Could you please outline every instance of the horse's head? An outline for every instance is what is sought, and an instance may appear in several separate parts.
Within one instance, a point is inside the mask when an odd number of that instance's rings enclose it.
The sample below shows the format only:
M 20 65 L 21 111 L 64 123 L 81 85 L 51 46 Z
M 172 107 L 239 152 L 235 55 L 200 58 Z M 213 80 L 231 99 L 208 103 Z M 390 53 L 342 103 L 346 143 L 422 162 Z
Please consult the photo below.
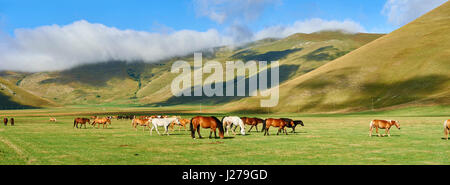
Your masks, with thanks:
M 296 123 L 294 124 L 300 124 L 301 126 L 305 126 L 304 125 L 303 121 L 299 120 L 298 120 L 294 122 Z
M 392 123 L 400 130 L 401 129 L 400 124 L 400 122 L 399 121 L 391 120 L 391 124 Z

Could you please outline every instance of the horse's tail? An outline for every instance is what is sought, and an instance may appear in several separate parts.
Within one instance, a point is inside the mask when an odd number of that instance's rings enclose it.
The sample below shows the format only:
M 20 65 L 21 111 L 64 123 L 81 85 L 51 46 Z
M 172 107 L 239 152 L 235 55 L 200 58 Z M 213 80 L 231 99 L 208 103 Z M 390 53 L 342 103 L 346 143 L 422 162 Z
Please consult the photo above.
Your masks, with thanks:
M 265 118 L 262 122 L 263 124 L 261 132 L 263 132 L 265 130 L 266 126 L 266 120 Z
M 193 122 L 196 117 L 192 118 L 191 117 L 190 124 L 190 129 L 192 138 L 195 138 L 195 132 Z

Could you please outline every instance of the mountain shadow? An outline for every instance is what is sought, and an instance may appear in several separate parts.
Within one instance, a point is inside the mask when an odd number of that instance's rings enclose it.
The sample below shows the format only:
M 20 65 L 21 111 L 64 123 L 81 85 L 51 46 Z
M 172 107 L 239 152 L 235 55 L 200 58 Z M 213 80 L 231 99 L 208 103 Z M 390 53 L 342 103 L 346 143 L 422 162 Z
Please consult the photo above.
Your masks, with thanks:
M 289 49 L 281 51 L 272 51 L 261 54 L 256 54 L 258 53 L 254 51 L 249 49 L 239 52 L 233 55 L 231 58 L 235 59 L 239 59 L 245 61 L 249 61 L 253 60 L 258 61 L 269 61 L 267 62 L 273 61 L 277 61 L 284 58 L 288 55 L 295 52 L 301 51 L 304 48 L 296 48 L 294 49 Z
M 23 105 L 12 100 L 10 99 L 12 98 L 1 93 L 0 94 L 0 110 L 4 110 L 21 109 L 28 109 L 39 108 L 37 107 L 30 106 L 26 105 Z
M 238 79 L 236 78 L 232 79 L 234 86 L 234 96 L 226 96 L 226 83 L 228 82 L 223 82 L 223 96 L 217 96 L 209 97 L 205 95 L 201 96 L 194 96 L 194 87 L 191 87 L 191 96 L 181 96 L 179 97 L 173 96 L 166 101 L 155 104 L 158 105 L 167 106 L 171 105 L 186 104 L 199 104 L 201 103 L 205 105 L 211 105 L 227 103 L 239 100 L 243 98 L 249 97 L 251 93 L 249 91 L 249 77 L 242 80 L 245 80 L 245 96 L 237 96 L 237 89 Z M 279 67 L 279 85 L 289 79 L 291 75 L 295 74 L 299 67 L 298 65 L 283 65 Z M 271 89 L 271 67 L 265 71 L 267 71 L 267 87 Z M 259 77 L 257 80 L 257 91 L 259 88 Z M 215 84 L 207 84 L 212 86 L 212 88 L 215 88 Z

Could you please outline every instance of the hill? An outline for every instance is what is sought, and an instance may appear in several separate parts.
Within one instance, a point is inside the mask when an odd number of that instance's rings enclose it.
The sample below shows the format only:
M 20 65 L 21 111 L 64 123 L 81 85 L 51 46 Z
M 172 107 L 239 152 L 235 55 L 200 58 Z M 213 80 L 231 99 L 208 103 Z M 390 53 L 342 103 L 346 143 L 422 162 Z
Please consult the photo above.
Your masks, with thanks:
M 306 74 L 288 81 L 280 86 L 280 101 L 278 106 L 270 109 L 271 112 L 342 112 L 378 109 L 388 109 L 398 107 L 435 105 L 450 105 L 450 33 L 450 1 L 397 30 L 355 50 Z M 227 105 L 229 110 L 240 111 L 268 111 L 251 105 L 258 105 L 259 98 L 248 98 Z
M 33 73 L 10 72 L 2 76 L 12 83 L 37 95 L 64 105 L 85 104 L 136 105 L 165 105 L 188 104 L 224 104 L 244 98 L 242 97 L 182 97 L 178 98 L 172 96 L 170 89 L 171 82 L 178 74 L 170 73 L 171 64 L 177 60 L 184 60 L 193 63 L 193 56 L 178 57 L 156 63 L 145 63 L 141 61 L 112 61 L 94 64 L 79 66 L 69 70 L 61 71 Z M 309 34 L 296 34 L 283 39 L 266 39 L 247 44 L 237 48 L 226 47 L 216 48 L 203 52 L 203 61 L 214 60 L 224 63 L 231 60 L 241 60 L 245 61 L 252 60 L 280 60 L 281 82 L 300 76 L 321 66 L 334 59 L 342 56 L 381 36 L 380 34 L 346 34 L 339 32 L 320 32 Z
M 0 109 L 4 110 L 5 109 L 24 109 L 31 108 L 46 107 L 50 107 L 59 106 L 53 102 L 35 95 L 27 91 L 20 88 L 4 79 L 0 78 Z

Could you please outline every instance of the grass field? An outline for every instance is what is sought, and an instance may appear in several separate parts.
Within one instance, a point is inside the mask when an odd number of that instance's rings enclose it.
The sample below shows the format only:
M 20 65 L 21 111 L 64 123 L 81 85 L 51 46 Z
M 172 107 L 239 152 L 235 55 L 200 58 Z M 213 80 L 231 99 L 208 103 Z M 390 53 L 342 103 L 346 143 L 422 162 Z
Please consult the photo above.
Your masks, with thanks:
M 15 111 L 2 111 L 1 115 L 15 115 L 16 127 L 0 125 L 0 164 L 17 164 L 21 165 L 32 164 L 70 165 L 75 164 L 108 164 L 129 165 L 133 164 L 160 165 L 210 164 L 225 165 L 287 164 L 285 165 L 336 164 L 340 165 L 355 164 L 367 165 L 372 164 L 424 164 L 429 165 L 450 164 L 450 141 L 443 140 L 443 121 L 449 118 L 442 116 L 448 113 L 449 107 L 432 107 L 423 109 L 422 114 L 414 115 L 420 108 L 413 108 L 388 112 L 367 113 L 339 115 L 269 115 L 273 117 L 288 117 L 304 120 L 305 127 L 297 128 L 298 133 L 286 135 L 276 135 L 276 129 L 271 127 L 271 135 L 264 137 L 262 133 L 252 132 L 245 136 L 240 135 L 227 137 L 223 139 L 208 139 L 209 131 L 202 128 L 203 139 L 192 140 L 188 131 L 173 131 L 170 136 L 159 136 L 155 133 L 151 137 L 148 130 L 144 132 L 140 128 L 136 132 L 130 125 L 130 120 L 113 120 L 111 128 L 105 129 L 100 128 L 72 129 L 74 115 L 68 115 L 74 110 L 66 109 L 58 109 L 60 114 L 56 123 L 49 123 L 47 113 L 58 112 L 54 109 L 25 110 Z M 402 130 L 395 129 L 391 130 L 392 137 L 368 137 L 369 121 L 376 118 L 400 120 Z M 183 113 L 183 117 L 189 118 L 197 114 Z M 268 117 L 265 113 L 264 115 L 250 115 L 251 116 Z M 440 109 L 442 114 L 436 114 Z M 219 120 L 222 115 L 218 114 Z

